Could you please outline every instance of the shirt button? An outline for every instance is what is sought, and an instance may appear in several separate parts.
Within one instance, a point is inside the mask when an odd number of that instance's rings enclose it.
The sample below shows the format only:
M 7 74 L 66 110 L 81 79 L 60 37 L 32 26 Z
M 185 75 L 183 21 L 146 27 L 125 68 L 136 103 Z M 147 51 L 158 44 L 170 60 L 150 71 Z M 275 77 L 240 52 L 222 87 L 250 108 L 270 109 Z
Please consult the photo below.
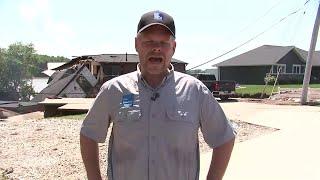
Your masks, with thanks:
M 155 140 L 155 136 L 151 136 L 151 139 L 154 140 Z

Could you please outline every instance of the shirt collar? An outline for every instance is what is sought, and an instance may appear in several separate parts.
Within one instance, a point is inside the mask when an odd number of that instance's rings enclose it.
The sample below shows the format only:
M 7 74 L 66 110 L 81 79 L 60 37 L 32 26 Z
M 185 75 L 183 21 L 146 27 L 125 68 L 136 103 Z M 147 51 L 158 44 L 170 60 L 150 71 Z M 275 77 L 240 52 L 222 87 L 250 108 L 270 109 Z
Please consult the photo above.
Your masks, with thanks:
M 173 77 L 174 70 L 174 66 L 170 63 L 170 68 L 168 68 L 168 73 L 163 79 L 160 85 L 156 88 L 151 87 L 144 79 L 142 76 L 140 69 L 140 63 L 138 63 L 137 66 L 137 71 L 138 79 L 141 80 L 142 84 L 149 89 L 151 89 L 153 91 L 157 90 L 164 86 L 167 82 L 167 81 Z

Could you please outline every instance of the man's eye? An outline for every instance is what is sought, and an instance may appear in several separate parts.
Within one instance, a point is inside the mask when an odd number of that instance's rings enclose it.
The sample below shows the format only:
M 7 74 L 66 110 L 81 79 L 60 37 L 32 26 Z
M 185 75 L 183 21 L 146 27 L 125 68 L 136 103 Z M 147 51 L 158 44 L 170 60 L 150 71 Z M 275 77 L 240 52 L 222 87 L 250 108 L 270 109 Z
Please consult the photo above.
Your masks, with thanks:
M 152 41 L 145 41 L 141 43 L 146 46 L 150 46 L 154 44 L 154 42 Z
M 161 46 L 164 47 L 168 47 L 170 44 L 167 42 L 161 42 Z
M 147 47 L 157 47 L 159 46 L 163 48 L 166 48 L 170 46 L 170 43 L 165 41 L 158 41 L 160 42 L 156 41 L 146 41 L 142 42 L 143 45 Z

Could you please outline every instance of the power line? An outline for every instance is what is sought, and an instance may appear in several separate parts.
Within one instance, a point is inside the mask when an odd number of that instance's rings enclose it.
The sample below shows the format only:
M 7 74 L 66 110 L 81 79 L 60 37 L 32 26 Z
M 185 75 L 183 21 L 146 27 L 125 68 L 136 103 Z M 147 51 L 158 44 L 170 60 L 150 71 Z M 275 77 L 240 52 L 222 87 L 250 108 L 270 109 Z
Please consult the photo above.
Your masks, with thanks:
M 289 17 L 293 15 L 302 10 L 302 8 L 300 8 L 290 13 L 286 16 L 282 18 L 277 22 L 272 25 L 260 33 L 251 38 L 243 43 L 242 43 L 239 45 L 216 57 L 203 63 L 202 63 L 187 70 L 185 71 L 189 71 L 196 68 L 197 68 L 201 66 L 209 63 L 219 58 L 236 50 L 245 45 L 254 40 L 265 33 L 271 29 L 275 26 L 287 19 Z M 310 1 L 308 0 L 307 0 L 304 6 Z
M 306 5 L 308 3 L 309 3 L 310 0 L 305 0 L 307 1 L 303 4 Z
M 261 16 L 254 20 L 253 23 L 249 24 L 239 31 L 239 33 L 243 32 L 244 31 L 250 27 L 251 26 L 255 24 L 261 19 L 263 18 L 271 12 L 275 7 L 279 5 L 282 0 L 280 0 L 269 9 Z
M 292 28 L 294 31 L 290 40 L 291 42 L 295 42 L 296 40 L 296 38 L 297 32 L 301 24 L 302 20 L 305 15 L 306 10 L 305 8 L 303 12 L 298 18 L 298 20 L 297 20 L 295 25 L 294 28 Z M 306 0 L 308 1 L 310 0 Z

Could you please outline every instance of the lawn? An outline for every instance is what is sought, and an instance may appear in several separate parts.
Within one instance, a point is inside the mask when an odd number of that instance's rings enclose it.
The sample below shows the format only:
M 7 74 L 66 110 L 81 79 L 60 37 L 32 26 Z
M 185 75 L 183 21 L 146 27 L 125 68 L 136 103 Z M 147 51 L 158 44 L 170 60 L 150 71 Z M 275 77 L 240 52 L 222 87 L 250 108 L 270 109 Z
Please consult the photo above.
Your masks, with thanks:
M 57 118 L 61 119 L 76 120 L 83 120 L 84 119 L 86 114 L 84 113 L 85 114 L 80 114 L 70 115 L 60 116 Z
M 241 85 L 241 88 L 237 88 L 236 90 L 236 94 L 240 95 L 243 94 L 247 94 L 251 95 L 255 94 L 262 93 L 265 86 L 265 85 Z M 290 84 L 286 85 L 279 85 L 275 86 L 274 91 L 275 92 L 277 92 L 279 87 L 282 88 L 302 88 L 302 84 Z M 267 85 L 269 86 L 266 86 L 265 93 L 268 95 L 270 95 L 273 87 L 272 85 Z M 313 88 L 320 88 L 320 84 L 311 84 L 310 87 Z

